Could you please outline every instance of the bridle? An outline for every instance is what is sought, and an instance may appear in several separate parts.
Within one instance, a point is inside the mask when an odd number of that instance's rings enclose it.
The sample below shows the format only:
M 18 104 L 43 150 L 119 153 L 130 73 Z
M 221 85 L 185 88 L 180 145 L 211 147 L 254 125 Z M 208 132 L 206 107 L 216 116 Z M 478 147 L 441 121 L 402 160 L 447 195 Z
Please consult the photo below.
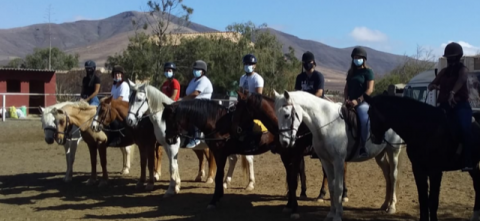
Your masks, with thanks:
M 145 98 L 140 105 L 136 111 L 137 112 L 132 112 L 130 108 L 129 107 L 128 115 L 132 114 L 138 122 L 144 118 L 148 117 L 148 115 L 140 116 L 139 113 L 145 103 L 146 104 L 148 101 L 148 97 L 145 97 Z M 130 96 L 129 100 L 130 106 L 131 108 L 131 103 L 134 101 L 130 102 L 133 98 L 134 100 L 136 95 L 136 90 L 135 92 L 134 90 Z

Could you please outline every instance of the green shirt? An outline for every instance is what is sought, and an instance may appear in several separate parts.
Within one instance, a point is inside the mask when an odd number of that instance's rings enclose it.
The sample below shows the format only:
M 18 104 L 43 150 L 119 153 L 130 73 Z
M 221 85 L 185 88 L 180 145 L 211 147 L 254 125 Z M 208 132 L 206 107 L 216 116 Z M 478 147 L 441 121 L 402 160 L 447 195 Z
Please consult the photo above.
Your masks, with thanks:
M 366 92 L 367 88 L 367 81 L 373 80 L 374 78 L 374 74 L 372 70 L 368 68 L 363 68 L 365 69 L 355 69 L 351 77 L 347 77 L 347 87 L 348 98 L 351 100 L 356 99 L 363 95 Z

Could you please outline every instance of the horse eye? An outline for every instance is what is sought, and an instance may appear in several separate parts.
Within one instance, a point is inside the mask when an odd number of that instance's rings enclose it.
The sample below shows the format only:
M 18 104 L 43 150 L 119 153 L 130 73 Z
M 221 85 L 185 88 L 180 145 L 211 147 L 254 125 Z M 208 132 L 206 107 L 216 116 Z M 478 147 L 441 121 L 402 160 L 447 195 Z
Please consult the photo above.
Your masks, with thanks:
M 288 114 L 287 114 L 285 115 L 285 119 L 287 119 L 291 116 Z

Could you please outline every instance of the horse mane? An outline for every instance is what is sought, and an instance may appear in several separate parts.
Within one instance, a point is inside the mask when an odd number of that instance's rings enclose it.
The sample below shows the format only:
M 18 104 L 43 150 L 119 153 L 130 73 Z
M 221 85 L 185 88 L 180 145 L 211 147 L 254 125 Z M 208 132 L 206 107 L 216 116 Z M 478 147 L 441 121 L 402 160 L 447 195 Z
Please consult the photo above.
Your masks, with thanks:
M 434 122 L 438 122 L 444 116 L 444 112 L 439 108 L 423 102 L 414 99 L 409 97 L 405 97 L 384 95 L 378 95 L 372 98 L 372 104 L 382 104 L 380 105 L 375 105 L 375 108 L 379 110 L 383 113 L 388 113 L 394 116 L 402 115 L 407 114 L 412 120 L 417 119 L 420 121 L 424 121 L 428 119 L 432 120 Z M 398 108 L 402 106 L 404 108 Z
M 324 111 L 319 108 L 326 106 L 327 107 L 339 107 L 343 104 L 339 102 L 332 102 L 323 98 L 318 97 L 314 95 L 304 91 L 289 91 L 290 99 L 291 102 L 299 105 L 305 107 L 305 103 L 310 104 L 309 108 L 311 108 L 318 111 Z M 279 109 L 284 105 L 279 102 L 275 102 L 275 109 Z M 281 95 L 281 99 L 284 100 L 286 99 L 282 93 Z M 312 105 L 314 104 L 322 104 L 320 105 Z M 303 101 L 299 103 L 298 101 Z
M 217 101 L 202 99 L 192 99 L 188 100 L 177 101 L 173 104 L 175 107 L 175 119 L 188 119 L 187 121 L 194 125 L 200 126 L 206 125 L 207 121 L 212 121 L 217 122 L 223 115 L 218 114 L 223 110 L 227 110 L 227 108 L 217 103 Z M 162 120 L 166 120 L 165 118 L 171 116 L 166 116 L 166 114 L 162 114 Z
M 69 104 L 71 107 L 78 108 L 81 110 L 87 110 L 91 108 L 92 106 L 88 103 L 82 100 L 76 102 L 74 102 L 71 104 Z
M 262 100 L 264 99 L 273 103 L 275 103 L 275 102 L 274 98 L 269 97 L 265 95 L 256 93 L 251 93 L 253 94 L 249 94 L 249 96 L 247 98 L 248 101 L 248 98 L 251 98 L 251 100 L 255 106 L 260 107 L 261 105 Z
M 145 91 L 148 102 L 150 108 L 153 112 L 162 111 L 163 111 L 165 107 L 164 108 L 163 103 L 170 104 L 171 104 L 175 101 L 156 88 L 146 83 L 143 83 L 136 88 L 141 89 Z

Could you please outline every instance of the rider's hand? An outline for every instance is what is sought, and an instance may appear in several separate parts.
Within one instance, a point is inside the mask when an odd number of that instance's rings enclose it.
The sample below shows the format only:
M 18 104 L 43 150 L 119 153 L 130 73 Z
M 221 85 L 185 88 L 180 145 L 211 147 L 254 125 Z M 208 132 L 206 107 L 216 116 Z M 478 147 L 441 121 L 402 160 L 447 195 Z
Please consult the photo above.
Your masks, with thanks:
M 455 99 L 454 98 L 454 94 L 452 93 L 451 92 L 448 100 L 449 105 L 453 107 L 456 103 Z
M 428 90 L 431 91 L 435 89 L 437 89 L 438 91 L 439 88 L 440 87 L 434 84 L 430 84 L 428 87 Z
M 356 107 L 358 105 L 358 101 L 356 100 L 352 100 L 351 103 L 353 107 Z

